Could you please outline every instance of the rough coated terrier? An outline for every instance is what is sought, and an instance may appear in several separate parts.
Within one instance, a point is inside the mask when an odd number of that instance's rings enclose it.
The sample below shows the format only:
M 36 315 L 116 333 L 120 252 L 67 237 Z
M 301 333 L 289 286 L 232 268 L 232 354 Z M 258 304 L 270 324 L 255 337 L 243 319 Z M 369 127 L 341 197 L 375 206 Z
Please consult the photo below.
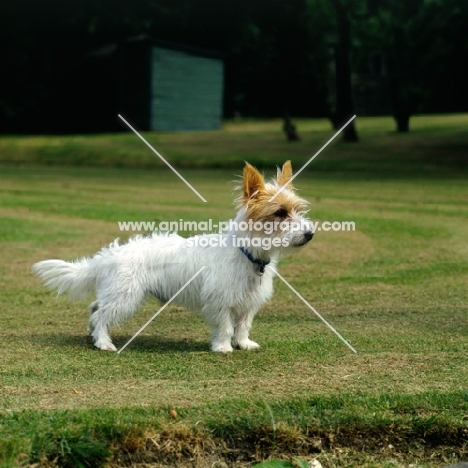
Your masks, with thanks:
M 95 292 L 97 298 L 89 306 L 89 331 L 96 347 L 103 350 L 116 351 L 109 334 L 109 328 L 133 316 L 149 294 L 166 303 L 203 267 L 203 271 L 177 295 L 174 301 L 203 315 L 212 333 L 211 349 L 218 352 L 229 353 L 236 347 L 249 350 L 259 348 L 258 344 L 248 338 L 253 319 L 258 310 L 272 295 L 276 265 L 281 253 L 306 245 L 313 237 L 312 224 L 305 216 L 306 202 L 295 194 L 291 183 L 292 171 L 291 164 L 288 160 L 278 172 L 277 178 L 267 182 L 253 166 L 246 164 L 243 173 L 243 179 L 236 217 L 221 234 L 212 234 L 183 238 L 174 233 L 145 236 L 137 235 L 121 246 L 117 240 L 91 257 L 71 262 L 60 260 L 46 260 L 35 264 L 32 269 L 44 282 L 46 287 L 61 293 L 67 293 L 72 297 L 84 297 Z

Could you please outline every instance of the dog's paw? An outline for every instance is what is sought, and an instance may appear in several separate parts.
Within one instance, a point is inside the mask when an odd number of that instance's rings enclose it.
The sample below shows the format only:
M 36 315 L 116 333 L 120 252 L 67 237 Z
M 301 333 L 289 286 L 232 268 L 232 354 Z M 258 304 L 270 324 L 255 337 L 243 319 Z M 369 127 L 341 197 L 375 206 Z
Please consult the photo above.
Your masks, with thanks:
M 213 343 L 211 347 L 211 350 L 215 352 L 228 353 L 232 352 L 234 350 L 233 349 L 230 343 L 227 344 Z
M 112 342 L 108 341 L 98 341 L 94 344 L 98 349 L 106 351 L 117 351 L 117 349 L 113 344 Z
M 248 339 L 236 343 L 236 345 L 239 349 L 244 350 L 253 350 L 261 348 L 259 347 L 261 346 L 257 343 L 249 339 Z

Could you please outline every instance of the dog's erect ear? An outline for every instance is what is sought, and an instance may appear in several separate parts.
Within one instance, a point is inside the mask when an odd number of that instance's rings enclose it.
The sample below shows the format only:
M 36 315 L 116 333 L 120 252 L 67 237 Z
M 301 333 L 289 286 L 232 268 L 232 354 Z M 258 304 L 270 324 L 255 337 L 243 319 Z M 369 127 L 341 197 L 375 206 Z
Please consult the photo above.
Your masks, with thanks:
M 259 173 L 257 169 L 250 164 L 246 163 L 246 165 L 243 171 L 243 191 L 244 201 L 246 202 L 265 187 L 263 176 Z
M 289 160 L 284 163 L 284 164 L 281 171 L 278 170 L 277 181 L 280 186 L 285 186 L 288 188 L 292 188 L 291 179 L 293 174 L 292 173 L 292 168 L 291 161 Z

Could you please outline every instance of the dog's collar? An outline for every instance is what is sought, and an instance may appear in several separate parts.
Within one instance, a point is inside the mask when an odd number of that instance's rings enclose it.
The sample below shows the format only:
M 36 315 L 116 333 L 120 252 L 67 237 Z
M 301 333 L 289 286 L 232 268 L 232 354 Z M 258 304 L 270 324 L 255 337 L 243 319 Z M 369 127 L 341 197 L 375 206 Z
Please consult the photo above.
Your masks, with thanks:
M 256 265 L 258 265 L 257 269 L 257 273 L 261 276 L 263 275 L 265 271 L 265 267 L 270 263 L 270 260 L 262 260 L 254 258 L 250 252 L 245 248 L 241 246 L 242 247 L 239 247 L 240 251 L 253 263 Z

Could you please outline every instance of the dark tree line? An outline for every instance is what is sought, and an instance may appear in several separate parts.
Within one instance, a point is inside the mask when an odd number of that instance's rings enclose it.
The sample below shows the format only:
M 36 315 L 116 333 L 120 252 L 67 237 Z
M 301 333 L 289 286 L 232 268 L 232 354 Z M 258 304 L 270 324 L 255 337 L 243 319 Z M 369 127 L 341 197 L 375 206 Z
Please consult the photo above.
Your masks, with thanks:
M 468 1 L 460 0 L 139 0 L 132 2 L 120 0 L 44 0 L 8 0 L 0 16 L 1 71 L 0 76 L 0 132 L 81 131 L 80 123 L 93 109 L 86 103 L 94 80 L 85 67 L 85 58 L 89 52 L 108 44 L 141 34 L 148 34 L 156 38 L 216 49 L 225 53 L 225 116 L 230 117 L 237 115 L 266 117 L 299 116 L 328 116 L 336 127 L 343 123 L 353 114 L 352 74 L 368 71 L 370 57 L 377 53 L 384 57 L 387 70 L 388 92 L 398 129 L 408 130 L 410 116 L 416 112 L 441 112 L 466 111 L 468 107 L 468 72 L 465 64 L 468 53 Z M 330 102 L 331 80 L 335 80 L 336 101 Z M 351 141 L 357 137 L 353 127 L 349 127 L 346 137 Z M 337 73 L 333 77 L 330 68 L 334 58 Z M 335 39 L 330 48 L 330 37 Z

